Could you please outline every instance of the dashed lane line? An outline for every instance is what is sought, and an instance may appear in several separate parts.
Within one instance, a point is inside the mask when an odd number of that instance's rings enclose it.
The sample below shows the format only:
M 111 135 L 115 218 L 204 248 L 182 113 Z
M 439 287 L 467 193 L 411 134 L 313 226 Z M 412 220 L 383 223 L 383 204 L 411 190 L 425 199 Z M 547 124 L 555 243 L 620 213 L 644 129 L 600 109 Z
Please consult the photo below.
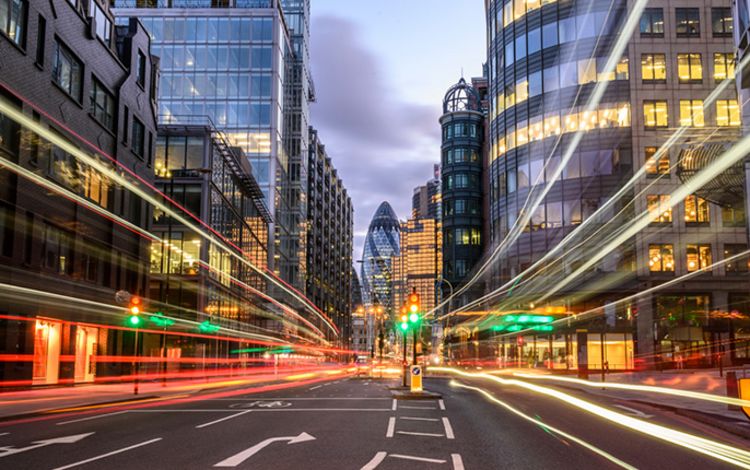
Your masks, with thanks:
M 451 458 L 453 467 L 454 470 L 464 470 L 464 467 L 462 459 L 460 454 L 451 454 Z
M 402 405 L 401 408 L 406 409 L 411 409 L 430 410 L 434 410 L 437 408 L 431 407 L 411 406 L 406 405 Z
M 56 423 L 56 425 L 64 425 L 91 420 L 103 418 L 117 415 L 127 413 L 128 410 L 124 410 L 122 411 L 102 414 L 71 420 Z
M 224 421 L 229 420 L 242 415 L 249 413 L 254 410 L 246 410 L 241 412 L 228 416 L 209 422 L 199 425 L 195 426 L 196 429 L 200 429 L 214 425 Z
M 396 418 L 394 417 L 390 417 L 388 423 L 387 431 L 386 434 L 386 438 L 392 438 L 394 434 Z
M 422 421 L 436 422 L 440 421 L 439 419 L 435 418 L 431 418 L 413 417 L 401 416 L 403 417 L 398 417 L 403 420 Z
M 445 435 L 447 439 L 455 439 L 454 433 L 452 427 L 448 418 L 443 416 L 442 420 L 444 427 L 445 431 Z
M 444 410 L 446 409 L 445 406 L 443 399 L 439 399 L 438 402 L 440 410 Z
M 94 457 L 77 462 L 67 465 L 55 468 L 54 470 L 64 470 L 75 467 L 98 460 L 114 455 L 157 442 L 163 439 L 160 437 L 153 439 L 110 452 Z
M 410 435 L 418 436 L 435 437 L 444 437 L 444 434 L 428 433 L 417 432 L 403 431 L 397 431 L 395 432 L 399 434 Z
M 388 457 L 396 458 L 400 459 L 417 461 L 424 462 L 442 464 L 447 462 L 441 459 L 436 459 L 421 457 L 412 456 L 400 454 L 389 454 Z
M 308 389 L 309 390 L 313 390 L 318 389 L 322 387 L 322 385 L 317 385 L 319 386 L 315 386 Z
M 397 401 L 398 400 L 394 399 L 392 401 L 392 410 L 397 410 Z

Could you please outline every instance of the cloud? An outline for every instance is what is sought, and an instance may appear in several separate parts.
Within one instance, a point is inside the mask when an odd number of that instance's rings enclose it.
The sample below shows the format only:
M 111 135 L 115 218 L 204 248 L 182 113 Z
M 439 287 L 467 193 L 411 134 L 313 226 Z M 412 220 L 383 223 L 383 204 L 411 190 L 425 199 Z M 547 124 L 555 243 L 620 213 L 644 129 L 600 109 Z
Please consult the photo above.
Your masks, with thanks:
M 360 257 L 367 226 L 378 205 L 385 200 L 390 202 L 400 218 L 405 219 L 410 215 L 412 189 L 430 179 L 433 164 L 439 162 L 440 130 L 438 119 L 441 111 L 439 98 L 433 107 L 410 102 L 390 86 L 387 73 L 377 55 L 362 43 L 355 22 L 335 16 L 326 15 L 313 17 L 311 45 L 312 71 L 315 83 L 317 102 L 312 105 L 312 124 L 317 128 L 328 153 L 343 179 L 355 207 L 355 259 Z

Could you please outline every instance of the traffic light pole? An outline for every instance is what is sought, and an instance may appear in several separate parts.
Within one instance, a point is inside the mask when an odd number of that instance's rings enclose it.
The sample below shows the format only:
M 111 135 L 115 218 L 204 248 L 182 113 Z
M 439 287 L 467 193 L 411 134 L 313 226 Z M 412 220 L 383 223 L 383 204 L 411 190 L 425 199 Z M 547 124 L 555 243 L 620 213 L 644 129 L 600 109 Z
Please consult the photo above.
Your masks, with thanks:
M 406 387 L 407 385 L 407 373 L 408 369 L 407 362 L 407 332 L 403 330 L 403 386 Z
M 417 365 L 417 330 L 419 329 L 419 325 L 417 323 L 413 328 L 413 365 Z
M 134 395 L 138 395 L 139 391 L 139 330 L 136 326 L 135 330 L 134 353 L 134 360 L 133 364 L 134 374 Z

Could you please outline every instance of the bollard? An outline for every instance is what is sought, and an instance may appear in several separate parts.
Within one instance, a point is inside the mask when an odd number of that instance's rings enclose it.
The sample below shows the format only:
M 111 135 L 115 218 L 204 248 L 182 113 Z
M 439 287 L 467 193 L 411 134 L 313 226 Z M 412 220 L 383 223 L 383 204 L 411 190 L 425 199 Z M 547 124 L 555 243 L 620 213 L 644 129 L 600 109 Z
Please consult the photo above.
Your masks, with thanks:
M 739 394 L 738 383 L 735 371 L 728 371 L 726 374 L 726 393 L 727 397 L 734 398 L 739 398 Z M 738 405 L 728 405 L 728 410 L 733 411 L 739 411 L 742 409 Z

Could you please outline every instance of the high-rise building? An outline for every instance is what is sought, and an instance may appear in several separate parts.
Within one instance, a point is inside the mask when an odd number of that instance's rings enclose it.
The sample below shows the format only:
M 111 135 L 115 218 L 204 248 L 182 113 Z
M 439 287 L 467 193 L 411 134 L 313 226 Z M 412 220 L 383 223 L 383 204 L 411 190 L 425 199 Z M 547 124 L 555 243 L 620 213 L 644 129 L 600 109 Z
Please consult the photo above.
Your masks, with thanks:
M 308 186 L 306 189 L 308 206 L 307 253 L 307 262 L 306 287 L 308 298 L 322 310 L 338 327 L 342 347 L 348 347 L 348 340 L 351 336 L 352 288 L 353 212 L 352 202 L 343 183 L 326 152 L 316 130 L 310 127 L 309 160 L 307 166 L 309 170 Z
M 21 386 L 92 382 L 98 377 L 131 373 L 130 365 L 104 359 L 133 348 L 134 334 L 122 328 L 122 308 L 114 305 L 117 290 L 143 296 L 148 288 L 148 240 L 138 231 L 148 228 L 151 209 L 135 191 L 153 183 L 154 143 L 156 139 L 155 81 L 158 76 L 158 61 L 152 57 L 149 36 L 136 19 L 116 27 L 107 2 L 74 0 L 62 2 L 34 1 L 4 2 L 0 8 L 0 45 L 3 66 L 0 75 L 0 245 L 0 283 L 30 289 L 21 296 L 6 290 L 0 313 L 23 319 L 3 321 L 0 331 L 0 355 L 31 356 L 34 360 L 0 364 L 0 380 Z
M 446 285 L 441 287 L 446 296 L 453 290 L 458 290 L 467 275 L 473 268 L 482 254 L 483 238 L 483 216 L 482 212 L 483 196 L 483 161 L 485 114 L 482 105 L 482 96 L 478 89 L 461 78 L 458 83 L 451 87 L 446 94 L 443 101 L 443 114 L 440 119 L 442 131 L 442 153 L 441 162 L 442 198 L 443 264 L 442 275 Z
M 290 225 L 296 224 L 290 211 L 289 166 L 289 146 L 295 139 L 285 137 L 286 109 L 294 100 L 287 99 L 287 92 L 293 89 L 290 71 L 293 57 L 291 37 L 279 0 L 239 0 L 232 2 L 199 1 L 193 2 L 148 2 L 137 0 L 114 0 L 116 16 L 122 21 L 136 16 L 152 36 L 153 54 L 161 58 L 161 73 L 159 85 L 159 123 L 180 123 L 185 117 L 208 116 L 231 144 L 241 148 L 252 165 L 253 171 L 274 219 L 269 235 L 268 267 L 289 283 L 293 270 L 280 268 L 290 266 L 297 255 L 291 253 L 290 234 L 297 232 Z
M 415 289 L 420 296 L 423 311 L 430 311 L 437 305 L 438 297 L 436 293 L 442 269 L 442 237 L 439 220 L 431 218 L 412 218 L 401 223 L 400 236 L 400 255 L 394 257 L 392 262 L 393 272 L 392 304 L 396 309 L 405 303 L 409 294 Z
M 412 218 L 430 218 L 440 220 L 442 210 L 440 180 L 440 164 L 435 164 L 433 170 L 433 178 L 427 181 L 425 185 L 419 186 L 414 189 L 412 200 Z
M 362 254 L 361 282 L 365 308 L 368 313 L 366 321 L 368 336 L 368 346 L 367 350 L 374 351 L 375 315 L 378 309 L 382 309 L 386 318 L 392 318 L 395 311 L 392 303 L 393 273 L 392 259 L 400 254 L 400 223 L 394 211 L 388 202 L 383 201 L 377 209 L 369 225 Z
M 486 2 L 490 102 L 487 221 L 491 240 L 486 246 L 503 251 L 491 265 L 492 289 L 535 273 L 536 279 L 513 290 L 513 296 L 499 303 L 499 308 L 549 309 L 570 314 L 600 308 L 600 319 L 582 325 L 590 335 L 576 335 L 574 330 L 562 329 L 520 347 L 508 346 L 515 358 L 527 358 L 565 368 L 579 359 L 566 360 L 579 340 L 588 342 L 588 368 L 627 369 L 638 363 L 710 365 L 723 355 L 722 344 L 737 336 L 737 324 L 725 316 L 728 311 L 748 312 L 747 283 L 736 273 L 748 270 L 735 264 L 716 267 L 685 282 L 671 284 L 627 302 L 614 303 L 630 293 L 638 293 L 747 249 L 744 204 L 725 206 L 703 191 L 674 202 L 669 197 L 680 185 L 688 160 L 719 151 L 739 137 L 740 118 L 735 87 L 727 87 L 713 104 L 704 108 L 704 102 L 717 84 L 732 77 L 734 68 L 730 1 L 726 0 L 709 4 L 677 5 L 660 0 L 650 1 L 613 70 L 605 69 L 630 11 L 625 1 L 603 4 L 559 2 L 494 1 Z M 651 224 L 610 251 L 603 240 L 630 224 L 634 215 L 653 212 Z M 586 244 L 561 252 L 555 263 L 528 269 L 570 234 L 575 243 L 587 238 Z M 564 279 L 562 287 L 541 306 L 528 304 Z M 607 255 L 584 272 L 577 271 L 593 255 Z M 745 351 L 728 345 L 727 357 L 739 361 Z M 676 145 L 663 146 L 679 127 L 685 131 Z M 543 186 L 552 185 L 541 204 L 534 204 Z M 592 89 L 607 85 L 597 102 Z

